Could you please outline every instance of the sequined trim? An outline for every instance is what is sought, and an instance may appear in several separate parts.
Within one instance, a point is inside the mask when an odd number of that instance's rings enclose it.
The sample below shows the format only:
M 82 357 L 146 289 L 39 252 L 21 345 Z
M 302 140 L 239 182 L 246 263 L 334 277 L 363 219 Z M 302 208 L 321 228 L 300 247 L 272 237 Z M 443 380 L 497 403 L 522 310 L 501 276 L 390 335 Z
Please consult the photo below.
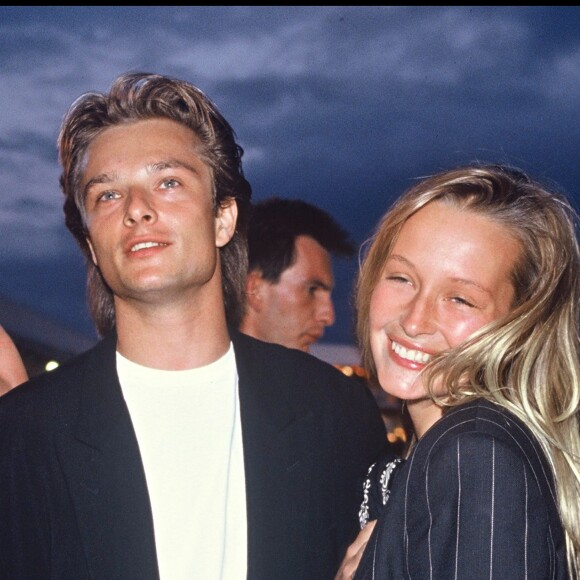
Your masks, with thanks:
M 367 471 L 367 476 L 363 484 L 363 500 L 359 512 L 359 521 L 361 529 L 365 527 L 369 520 L 369 496 L 373 481 L 372 475 L 378 463 L 373 463 Z M 397 466 L 403 462 L 403 459 L 398 458 L 390 462 L 386 463 L 379 477 L 379 481 L 382 505 L 385 506 L 389 498 L 390 492 L 389 485 L 391 481 L 392 475 Z

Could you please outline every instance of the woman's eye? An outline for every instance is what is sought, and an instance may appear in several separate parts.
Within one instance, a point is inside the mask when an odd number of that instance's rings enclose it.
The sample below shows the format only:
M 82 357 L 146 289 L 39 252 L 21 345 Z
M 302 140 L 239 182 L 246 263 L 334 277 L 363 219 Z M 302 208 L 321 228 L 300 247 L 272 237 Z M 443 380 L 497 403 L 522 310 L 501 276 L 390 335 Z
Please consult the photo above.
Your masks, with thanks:
M 451 301 L 463 305 L 473 308 L 476 307 L 474 306 L 476 305 L 469 301 L 464 298 L 457 296 L 451 298 Z
M 396 275 L 387 275 L 387 280 L 404 283 L 408 283 L 409 281 L 407 277 Z

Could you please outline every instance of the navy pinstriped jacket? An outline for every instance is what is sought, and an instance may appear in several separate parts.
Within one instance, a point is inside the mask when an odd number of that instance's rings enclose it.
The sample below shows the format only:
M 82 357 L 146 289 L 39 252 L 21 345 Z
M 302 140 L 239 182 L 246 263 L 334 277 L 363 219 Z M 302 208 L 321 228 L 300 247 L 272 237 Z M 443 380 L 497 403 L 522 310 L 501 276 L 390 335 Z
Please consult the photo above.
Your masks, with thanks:
M 356 580 L 412 579 L 417 580 L 505 580 L 518 579 L 539 580 L 568 579 L 564 536 L 556 504 L 552 476 L 545 455 L 527 427 L 512 414 L 500 407 L 484 400 L 476 400 L 452 409 L 421 438 L 410 457 L 394 474 L 389 498 L 379 517 L 355 576 Z

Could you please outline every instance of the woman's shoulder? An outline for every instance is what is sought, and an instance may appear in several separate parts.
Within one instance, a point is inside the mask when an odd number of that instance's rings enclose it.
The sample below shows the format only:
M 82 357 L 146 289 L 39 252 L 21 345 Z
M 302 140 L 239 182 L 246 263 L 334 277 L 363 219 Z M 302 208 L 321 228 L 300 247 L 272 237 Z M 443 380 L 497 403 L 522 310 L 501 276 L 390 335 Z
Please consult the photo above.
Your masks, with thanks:
M 460 463 L 471 472 L 478 472 L 487 468 L 494 469 L 501 465 L 505 468 L 523 466 L 532 473 L 537 481 L 542 480 L 551 486 L 551 472 L 544 452 L 540 444 L 527 425 L 513 413 L 502 406 L 483 399 L 476 399 L 450 409 L 416 444 L 412 459 L 413 467 L 423 471 L 428 469 L 432 470 L 434 466 L 449 465 Z
M 531 432 L 524 422 L 513 413 L 501 405 L 491 402 L 482 398 L 478 398 L 450 408 L 437 423 L 430 428 L 420 440 L 420 447 L 424 448 L 433 445 L 442 445 L 463 436 L 475 435 L 483 439 L 493 438 L 520 446 L 523 441 L 537 445 Z

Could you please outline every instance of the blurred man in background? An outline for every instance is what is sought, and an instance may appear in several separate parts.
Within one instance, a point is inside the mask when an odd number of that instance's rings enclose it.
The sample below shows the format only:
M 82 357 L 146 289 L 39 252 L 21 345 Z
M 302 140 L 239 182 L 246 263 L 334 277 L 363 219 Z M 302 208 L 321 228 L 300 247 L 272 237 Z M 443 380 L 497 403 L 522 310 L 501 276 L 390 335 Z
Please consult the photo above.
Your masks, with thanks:
M 331 254 L 350 258 L 354 253 L 355 247 L 346 231 L 325 211 L 304 201 L 293 199 L 270 198 L 255 205 L 251 216 L 248 235 L 249 253 L 249 265 L 246 283 L 246 307 L 240 327 L 241 332 L 259 339 L 308 352 L 310 346 L 321 339 L 327 326 L 335 322 L 335 312 L 331 294 L 334 286 L 334 280 Z

